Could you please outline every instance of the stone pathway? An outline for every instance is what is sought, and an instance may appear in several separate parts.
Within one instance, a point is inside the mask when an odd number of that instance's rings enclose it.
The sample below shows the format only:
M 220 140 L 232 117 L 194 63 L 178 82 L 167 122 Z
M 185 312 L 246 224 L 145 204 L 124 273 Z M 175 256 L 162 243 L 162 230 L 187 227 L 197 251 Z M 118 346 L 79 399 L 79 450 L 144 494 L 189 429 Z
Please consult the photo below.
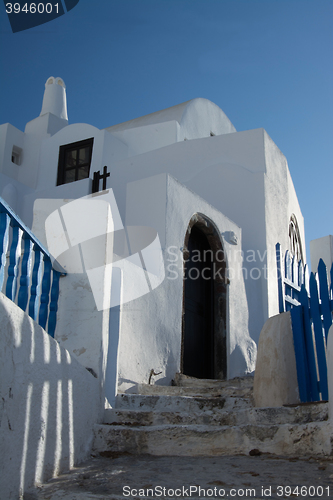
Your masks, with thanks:
M 104 500 L 134 498 L 166 499 L 187 498 L 197 499 L 216 498 L 245 498 L 260 499 L 267 498 L 276 499 L 295 498 L 318 499 L 333 498 L 333 457 L 291 457 L 287 458 L 266 454 L 250 456 L 190 457 L 134 455 L 106 452 L 104 456 L 96 456 L 69 473 L 54 479 L 30 493 L 24 494 L 24 500 Z

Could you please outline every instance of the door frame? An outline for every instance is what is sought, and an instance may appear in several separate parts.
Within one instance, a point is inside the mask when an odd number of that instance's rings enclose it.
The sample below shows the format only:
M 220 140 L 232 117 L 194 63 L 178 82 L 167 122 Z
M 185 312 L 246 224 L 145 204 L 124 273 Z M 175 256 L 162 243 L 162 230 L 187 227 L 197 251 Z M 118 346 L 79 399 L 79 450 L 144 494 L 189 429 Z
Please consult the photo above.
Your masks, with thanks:
M 213 371 L 214 375 L 214 379 L 227 379 L 227 286 L 229 282 L 227 275 L 227 268 L 226 257 L 221 239 L 220 233 L 212 220 L 200 213 L 195 213 L 190 219 L 185 236 L 183 248 L 183 294 L 182 317 L 181 357 L 180 373 L 183 373 L 184 348 L 185 322 L 185 269 L 186 261 L 189 257 L 188 242 L 190 237 L 191 231 L 194 226 L 202 232 L 206 237 L 213 253 L 213 261 L 215 278 L 213 288 L 214 303 L 213 334 L 214 344 L 213 348 L 214 354 L 214 366 Z

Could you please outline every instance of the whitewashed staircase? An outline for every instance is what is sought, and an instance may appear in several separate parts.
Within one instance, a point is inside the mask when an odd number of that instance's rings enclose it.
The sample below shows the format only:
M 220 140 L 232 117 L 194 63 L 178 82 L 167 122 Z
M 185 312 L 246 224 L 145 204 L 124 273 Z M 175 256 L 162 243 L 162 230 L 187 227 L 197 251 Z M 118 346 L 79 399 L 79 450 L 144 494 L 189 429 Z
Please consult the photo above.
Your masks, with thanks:
M 227 381 L 200 380 L 177 374 L 175 381 L 177 386 L 138 385 L 138 394 L 118 394 L 115 409 L 106 409 L 104 424 L 95 426 L 94 451 L 103 453 L 126 452 L 134 454 L 169 455 L 182 456 L 256 454 L 267 452 L 282 455 L 330 455 L 332 451 L 328 418 L 328 403 L 322 403 L 301 405 L 293 407 L 265 408 L 257 408 L 253 407 L 252 392 L 253 381 L 252 377 L 240 378 Z

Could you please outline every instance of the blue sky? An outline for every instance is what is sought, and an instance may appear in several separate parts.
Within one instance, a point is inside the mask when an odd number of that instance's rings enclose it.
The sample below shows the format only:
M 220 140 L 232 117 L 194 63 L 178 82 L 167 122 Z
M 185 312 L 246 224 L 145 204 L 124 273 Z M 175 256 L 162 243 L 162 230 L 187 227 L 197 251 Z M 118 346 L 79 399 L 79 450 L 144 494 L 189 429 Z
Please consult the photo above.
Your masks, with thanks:
M 0 5 L 0 34 L 1 38 L 0 71 L 1 82 L 0 123 L 9 122 L 23 131 L 26 122 L 40 114 L 45 81 L 50 75 L 63 77 L 67 88 L 69 123 L 85 122 L 102 128 L 168 107 L 196 97 L 206 97 L 221 107 L 239 131 L 263 127 L 286 156 L 304 216 L 307 241 L 333 233 L 333 177 L 332 173 L 333 141 L 333 0 L 80 0 L 77 6 L 62 17 L 41 26 L 13 34 L 6 16 L 4 5 Z

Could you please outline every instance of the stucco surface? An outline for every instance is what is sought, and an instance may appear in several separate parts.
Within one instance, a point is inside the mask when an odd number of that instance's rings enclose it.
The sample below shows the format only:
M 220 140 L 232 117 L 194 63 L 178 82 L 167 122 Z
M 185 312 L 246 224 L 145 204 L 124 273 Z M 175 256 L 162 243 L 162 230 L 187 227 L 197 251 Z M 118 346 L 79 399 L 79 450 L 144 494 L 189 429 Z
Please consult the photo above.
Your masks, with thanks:
M 36 483 L 40 483 L 84 460 L 89 454 L 93 436 L 92 432 L 94 423 L 101 421 L 102 400 L 99 381 L 86 370 L 64 349 L 38 325 L 4 295 L 0 293 L 0 389 L 1 397 L 0 420 L 0 467 L 1 473 L 0 498 L 4 500 L 17 500 L 22 492 Z
M 242 249 L 244 253 L 245 284 L 250 314 L 249 327 L 252 338 L 257 342 L 261 328 L 268 317 L 278 312 L 275 246 L 280 241 L 283 253 L 288 247 L 288 223 L 292 212 L 298 219 L 302 239 L 304 234 L 302 217 L 285 158 L 263 129 L 235 132 L 220 129 L 215 137 L 211 137 L 209 132 L 194 131 L 190 140 L 174 142 L 175 135 L 182 133 L 182 127 L 198 127 L 198 122 L 211 129 L 220 120 L 222 111 L 204 99 L 195 99 L 175 111 L 160 111 L 150 118 L 143 118 L 101 131 L 86 124 L 78 124 L 67 126 L 51 137 L 43 139 L 39 161 L 32 163 L 34 171 L 30 177 L 34 179 L 37 175 L 36 164 L 39 163 L 37 192 L 33 194 L 22 192 L 22 186 L 18 192 L 18 198 L 22 199 L 19 213 L 26 218 L 31 214 L 34 198 L 75 198 L 89 193 L 91 181 L 83 180 L 67 186 L 59 186 L 55 188 L 59 147 L 64 144 L 94 136 L 94 145 L 91 169 L 91 174 L 105 164 L 110 168 L 111 176 L 107 183 L 114 191 L 122 219 L 126 218 L 126 190 L 129 183 L 161 173 L 167 172 L 242 227 Z
M 183 186 L 172 177 L 163 174 L 129 184 L 127 203 L 128 224 L 138 224 L 152 227 L 158 231 L 163 249 L 166 277 L 163 283 L 149 294 L 121 307 L 121 313 L 119 340 L 119 386 L 121 391 L 130 390 L 135 382 L 147 383 L 151 368 L 162 373 L 154 379 L 158 384 L 169 385 L 180 368 L 181 339 L 182 331 L 183 277 L 183 249 L 185 236 L 190 219 L 197 212 L 209 218 L 217 227 L 227 259 L 227 266 L 230 271 L 230 285 L 228 285 L 228 302 L 229 312 L 227 319 L 228 378 L 254 371 L 256 347 L 248 332 L 248 313 L 244 283 L 242 275 L 241 240 L 241 231 L 233 222 L 215 209 L 204 200 Z M 237 235 L 238 245 L 231 244 L 228 238 L 230 230 Z
M 93 173 L 107 166 L 110 175 L 106 186 L 113 189 L 121 220 L 127 224 L 153 227 L 159 234 L 165 258 L 169 257 L 167 247 L 177 247 L 178 275 L 184 271 L 179 259 L 189 221 L 194 213 L 202 213 L 215 224 L 227 253 L 230 284 L 228 296 L 228 376 L 242 375 L 254 369 L 255 349 L 262 326 L 268 317 L 278 312 L 277 280 L 275 246 L 280 241 L 283 253 L 288 247 L 288 224 L 292 212 L 297 216 L 302 240 L 304 233 L 303 221 L 285 157 L 263 129 L 237 132 L 222 110 L 208 100 L 200 98 L 103 130 L 84 123 L 65 126 L 51 136 L 45 128 L 50 117 L 64 120 L 49 112 L 33 120 L 26 130 L 37 133 L 23 133 L 6 123 L 0 130 L 4 166 L 1 180 L 6 196 L 16 202 L 16 211 L 44 244 L 44 223 L 47 213 L 41 214 L 35 205 L 36 200 L 50 200 L 50 208 L 54 199 L 77 199 L 90 193 Z M 108 349 L 106 340 L 110 332 L 109 345 L 113 346 L 112 363 L 120 361 L 120 376 L 127 388 L 138 382 L 147 382 L 150 370 L 161 371 L 160 383 L 168 383 L 180 366 L 180 325 L 182 310 L 182 283 L 180 279 L 170 280 L 170 274 L 162 285 L 145 296 L 119 308 L 112 316 L 98 315 L 90 302 L 91 292 L 79 276 L 66 277 L 61 282 L 60 304 L 62 312 L 56 335 L 81 363 L 100 373 L 100 360 Z M 56 187 L 59 146 L 94 137 L 90 178 Z M 23 162 L 20 167 L 10 162 L 10 153 L 15 142 L 23 151 Z M 233 231 L 239 243 L 233 247 L 228 236 Z M 177 180 L 160 181 L 165 173 Z M 123 345 L 126 356 L 113 351 Z M 162 176 L 155 186 L 152 179 L 156 176 Z M 113 370 L 113 386 L 117 383 Z M 97 336 L 92 340 L 91 331 Z
M 310 241 L 311 266 L 312 272 L 317 272 L 319 261 L 321 258 L 325 264 L 328 271 L 328 281 L 330 284 L 330 277 L 329 273 L 333 262 L 333 235 L 329 235 Z
M 280 243 L 283 257 L 289 246 L 289 224 L 292 213 L 296 217 L 300 232 L 301 242 L 304 259 L 306 259 L 305 241 L 304 232 L 304 222 L 295 191 L 289 171 L 286 158 L 265 131 L 264 138 L 266 163 L 267 173 L 265 177 L 265 212 L 266 235 L 267 261 L 268 272 L 266 282 L 264 283 L 265 289 L 264 296 L 267 302 L 267 318 L 279 313 L 278 298 L 276 255 L 275 249 L 276 243 Z

